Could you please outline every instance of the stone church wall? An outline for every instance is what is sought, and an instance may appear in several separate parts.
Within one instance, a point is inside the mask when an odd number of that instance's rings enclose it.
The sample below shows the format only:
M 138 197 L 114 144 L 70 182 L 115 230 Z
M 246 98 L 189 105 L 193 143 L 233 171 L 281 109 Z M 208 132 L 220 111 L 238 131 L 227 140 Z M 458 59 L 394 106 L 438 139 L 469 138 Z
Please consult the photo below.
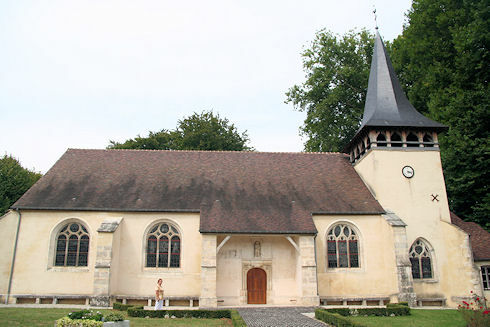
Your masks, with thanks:
M 0 260 L 0 302 L 4 303 L 6 299 L 6 295 L 8 291 L 9 278 L 10 274 L 15 237 L 18 221 L 18 214 L 13 211 L 8 211 L 4 216 L 0 217 L 0 247 L 1 251 Z
M 52 211 L 32 211 L 24 210 L 22 216 L 11 294 L 30 295 L 93 295 L 101 284 L 107 289 L 110 295 L 153 296 L 157 278 L 164 279 L 165 294 L 171 296 L 200 296 L 200 285 L 201 235 L 199 231 L 199 215 L 185 213 L 136 213 Z M 168 221 L 178 228 L 181 235 L 181 263 L 179 268 L 145 268 L 145 234 L 152 225 L 160 221 Z M 79 221 L 86 227 L 90 235 L 88 267 L 54 267 L 55 239 L 58 231 L 69 221 Z M 107 236 L 97 231 L 105 219 L 122 219 L 110 242 L 106 243 Z M 15 230 L 11 231 L 2 229 L 2 241 L 15 234 Z M 5 220 L 0 220 L 0 225 L 16 219 L 17 214 L 12 212 Z M 2 246 L 2 260 L 11 260 L 11 256 L 4 255 Z M 7 266 L 5 262 L 0 262 L 1 273 Z M 8 229 L 16 228 L 16 224 L 8 223 Z M 103 260 L 99 263 L 101 268 L 97 271 L 96 260 Z M 2 283 L 2 294 L 6 292 Z
M 301 304 L 300 290 L 301 286 L 301 273 L 298 267 L 299 253 L 291 243 L 283 236 L 273 236 L 263 235 L 257 236 L 251 235 L 249 236 L 232 236 L 219 251 L 217 261 L 217 296 L 219 305 L 242 305 L 247 303 L 247 273 L 249 269 L 256 267 L 265 270 L 267 277 L 267 304 Z M 221 235 L 218 239 L 218 244 L 225 238 Z M 294 238 L 297 245 L 299 238 Z M 258 243 L 259 249 L 255 248 Z
M 332 301 L 346 299 L 366 299 L 389 298 L 393 300 L 398 292 L 396 259 L 395 255 L 393 233 L 390 226 L 381 215 L 360 215 L 356 216 L 340 215 L 316 215 L 313 217 L 318 233 L 316 240 L 317 267 L 318 273 L 318 289 L 320 298 L 328 298 Z M 359 268 L 327 268 L 327 234 L 330 228 L 338 223 L 346 224 L 353 227 L 358 232 L 359 240 Z
M 423 240 L 427 245 L 431 258 L 432 278 L 413 279 L 413 288 L 419 304 L 446 304 L 455 308 L 473 289 L 478 288 L 478 276 L 474 267 L 468 235 L 450 222 L 450 216 L 439 150 L 435 149 L 415 148 L 387 148 L 373 148 L 360 160 L 353 166 L 376 198 L 385 209 L 394 212 L 406 225 L 406 232 L 408 249 L 416 240 Z M 403 176 L 401 169 L 406 166 L 411 166 L 414 171 L 413 177 L 407 178 Z

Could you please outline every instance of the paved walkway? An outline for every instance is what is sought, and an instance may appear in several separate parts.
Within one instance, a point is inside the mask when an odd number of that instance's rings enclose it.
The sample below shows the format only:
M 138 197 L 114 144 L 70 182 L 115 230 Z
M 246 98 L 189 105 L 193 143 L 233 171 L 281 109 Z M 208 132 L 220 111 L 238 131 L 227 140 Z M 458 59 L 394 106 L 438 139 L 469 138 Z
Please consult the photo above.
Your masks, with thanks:
M 312 313 L 314 313 L 315 307 L 263 307 L 245 308 L 236 308 L 246 323 L 248 327 L 326 327 L 326 324 L 313 318 L 307 317 L 309 316 L 313 317 Z M 303 313 L 309 313 L 308 316 Z

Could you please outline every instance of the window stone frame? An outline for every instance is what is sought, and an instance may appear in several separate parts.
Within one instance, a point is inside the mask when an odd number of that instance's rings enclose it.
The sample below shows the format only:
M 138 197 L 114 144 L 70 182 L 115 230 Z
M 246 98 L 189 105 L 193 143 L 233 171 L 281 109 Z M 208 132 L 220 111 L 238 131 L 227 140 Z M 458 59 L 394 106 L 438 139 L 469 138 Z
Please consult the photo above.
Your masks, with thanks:
M 432 277 L 430 278 L 413 278 L 413 275 L 411 275 L 412 279 L 414 283 L 437 283 L 438 281 L 438 272 L 435 251 L 431 243 L 426 239 L 422 237 L 416 237 L 410 245 L 410 246 L 407 253 L 408 259 L 411 264 L 410 257 L 410 251 L 413 245 L 419 240 L 424 244 L 430 256 L 431 267 L 432 273 Z
M 47 266 L 46 270 L 54 272 L 89 272 L 92 265 L 91 257 L 95 254 L 94 246 L 95 242 L 94 233 L 90 227 L 87 221 L 79 217 L 68 217 L 70 218 L 65 218 L 57 222 L 50 232 L 50 235 L 48 247 L 48 257 Z M 89 238 L 89 243 L 87 261 L 87 266 L 55 266 L 57 242 L 58 235 L 65 225 L 68 225 L 75 222 L 82 225 L 86 228 Z
M 175 220 L 167 218 L 156 219 L 149 222 L 145 228 L 142 239 L 141 258 L 141 270 L 146 273 L 153 273 L 157 274 L 164 273 L 179 273 L 183 272 L 184 268 L 184 250 L 183 246 L 184 242 L 184 236 L 182 227 L 178 224 Z M 147 239 L 149 235 L 152 228 L 157 225 L 165 223 L 172 226 L 178 231 L 178 235 L 180 239 L 180 250 L 179 267 L 150 267 L 146 266 L 147 260 Z M 169 246 L 170 248 L 170 241 Z
M 336 220 L 328 225 L 325 231 L 323 244 L 324 248 L 323 255 L 325 261 L 324 268 L 326 273 L 347 272 L 354 272 L 365 271 L 366 265 L 365 266 L 364 250 L 364 246 L 362 246 L 363 240 L 364 239 L 360 230 L 354 222 L 347 220 Z M 353 230 L 354 230 L 357 236 L 358 252 L 358 267 L 328 267 L 328 235 L 330 231 L 339 224 L 346 225 Z

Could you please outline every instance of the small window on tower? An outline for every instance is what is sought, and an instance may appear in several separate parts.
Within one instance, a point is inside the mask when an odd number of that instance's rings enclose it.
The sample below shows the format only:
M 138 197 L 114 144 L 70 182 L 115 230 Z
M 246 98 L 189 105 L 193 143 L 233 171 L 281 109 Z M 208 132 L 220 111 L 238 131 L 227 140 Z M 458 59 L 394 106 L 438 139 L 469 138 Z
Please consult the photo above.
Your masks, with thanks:
M 407 137 L 407 147 L 419 147 L 419 140 L 416 134 L 410 132 Z
M 387 146 L 386 137 L 384 134 L 385 133 L 379 133 L 376 140 L 377 142 L 377 146 L 380 147 L 385 147 Z
M 397 132 L 393 132 L 391 136 L 391 147 L 402 147 L 402 140 L 401 135 Z

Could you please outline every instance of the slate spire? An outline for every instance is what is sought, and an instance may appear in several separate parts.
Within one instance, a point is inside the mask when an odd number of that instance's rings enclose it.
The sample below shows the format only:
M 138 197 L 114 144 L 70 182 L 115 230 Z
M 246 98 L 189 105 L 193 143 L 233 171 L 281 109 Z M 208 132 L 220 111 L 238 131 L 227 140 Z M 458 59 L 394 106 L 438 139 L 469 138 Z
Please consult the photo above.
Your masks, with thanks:
M 415 127 L 445 129 L 445 126 L 426 117 L 419 113 L 408 100 L 395 73 L 385 47 L 378 31 L 376 31 L 376 35 L 367 92 L 363 118 L 361 125 L 361 130 L 364 126 L 405 127 Z
M 392 64 L 377 28 L 371 65 L 363 117 L 360 128 L 344 150 L 350 154 L 351 162 L 357 161 L 372 147 L 417 147 L 421 148 L 432 147 L 438 147 L 437 133 L 446 130 L 446 126 L 430 119 L 418 112 L 409 101 L 402 88 L 393 68 Z

